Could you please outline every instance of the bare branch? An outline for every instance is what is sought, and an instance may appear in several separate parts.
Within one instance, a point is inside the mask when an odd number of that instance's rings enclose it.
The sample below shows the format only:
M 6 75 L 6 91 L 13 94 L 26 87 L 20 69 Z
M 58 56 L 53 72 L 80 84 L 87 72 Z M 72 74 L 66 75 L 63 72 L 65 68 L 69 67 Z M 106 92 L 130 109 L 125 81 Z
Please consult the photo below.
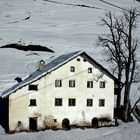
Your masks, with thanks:
M 124 98 L 124 105 L 126 109 L 128 111 L 130 102 L 129 97 L 131 86 L 131 85 L 134 81 L 138 81 L 135 75 L 136 75 L 137 64 L 136 57 L 136 52 L 138 44 L 138 39 L 137 39 L 133 36 L 137 23 L 138 16 L 140 15 L 137 9 L 135 8 L 130 8 L 132 9 L 125 10 L 123 11 L 121 16 L 116 16 L 111 13 L 112 12 L 107 13 L 104 19 L 102 19 L 103 25 L 104 25 L 108 28 L 109 32 L 108 34 L 105 34 L 99 37 L 98 39 L 100 46 L 104 47 L 104 53 L 107 57 L 107 61 L 113 64 L 112 70 L 113 68 L 113 73 L 115 73 L 115 71 L 118 75 L 118 80 L 121 81 L 122 79 L 122 73 L 123 75 L 123 83 L 125 83 Z M 128 114 L 127 112 L 125 113 Z
M 132 113 L 136 106 L 140 101 L 140 96 L 137 101 L 135 103 L 133 107 L 130 112 L 130 115 Z

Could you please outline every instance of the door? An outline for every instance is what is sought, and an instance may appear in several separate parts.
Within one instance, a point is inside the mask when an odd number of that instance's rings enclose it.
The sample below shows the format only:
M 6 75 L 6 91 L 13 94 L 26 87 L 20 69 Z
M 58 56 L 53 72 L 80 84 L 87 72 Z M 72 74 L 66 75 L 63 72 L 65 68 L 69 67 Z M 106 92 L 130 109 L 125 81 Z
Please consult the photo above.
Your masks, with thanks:
M 98 117 L 97 119 L 96 117 L 92 119 L 92 127 L 94 128 L 98 128 L 99 124 L 98 126 Z
M 36 131 L 37 129 L 37 118 L 33 117 L 35 118 L 29 118 L 29 130 L 32 131 Z
M 69 130 L 70 128 L 70 124 L 69 119 L 65 118 L 64 120 L 63 118 L 62 124 L 62 128 L 66 130 Z

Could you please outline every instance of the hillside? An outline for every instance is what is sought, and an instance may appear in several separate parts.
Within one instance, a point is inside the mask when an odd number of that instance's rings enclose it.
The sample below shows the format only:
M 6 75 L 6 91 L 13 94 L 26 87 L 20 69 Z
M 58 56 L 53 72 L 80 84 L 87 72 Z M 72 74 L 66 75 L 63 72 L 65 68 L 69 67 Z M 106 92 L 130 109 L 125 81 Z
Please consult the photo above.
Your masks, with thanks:
M 64 53 L 68 51 L 83 50 L 90 54 L 93 58 L 103 65 L 104 67 L 109 68 L 109 65 L 105 61 L 105 57 L 102 57 L 101 48 L 96 49 L 96 40 L 99 34 L 103 33 L 107 30 L 101 25 L 101 18 L 104 17 L 105 13 L 109 10 L 119 15 L 123 8 L 129 8 L 132 6 L 138 7 L 140 3 L 133 0 L 95 0 L 73 0 L 69 1 L 65 0 L 26 0 L 22 1 L 18 0 L 1 0 L 0 3 L 0 46 L 15 43 L 19 43 L 27 45 L 39 45 L 46 46 L 56 52 L 55 54 L 47 53 L 42 53 L 36 52 L 40 55 L 33 55 L 35 53 L 18 51 L 14 49 L 0 49 L 0 63 L 1 67 L 0 72 L 0 80 L 1 84 L 0 92 L 1 92 L 15 83 L 14 79 L 18 76 L 22 77 L 26 77 L 33 71 L 37 68 L 37 63 L 40 59 L 44 59 L 49 62 L 49 56 L 56 56 L 60 54 Z M 133 96 L 137 96 L 137 91 L 133 91 L 136 95 Z M 138 32 L 140 30 L 138 27 Z

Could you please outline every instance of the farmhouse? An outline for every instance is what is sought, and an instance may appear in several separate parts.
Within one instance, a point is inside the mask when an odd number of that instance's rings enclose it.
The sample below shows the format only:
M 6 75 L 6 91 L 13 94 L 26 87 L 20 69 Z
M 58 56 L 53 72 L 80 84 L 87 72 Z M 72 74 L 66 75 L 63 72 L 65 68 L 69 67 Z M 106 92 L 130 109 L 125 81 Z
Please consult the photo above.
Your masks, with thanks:
M 106 69 L 98 63 L 86 53 L 82 51 L 72 52 L 73 53 L 64 54 L 53 60 L 47 64 L 42 60 L 40 61 L 38 70 L 37 70 L 24 80 L 18 79 L 18 83 L 11 88 L 3 92 L 2 96 L 0 100 L 0 122 L 3 127 L 9 132 L 14 131 L 32 131 L 44 129 L 49 128 L 66 128 L 68 129 L 73 126 L 82 126 L 95 127 L 105 125 L 114 125 L 114 96 L 117 95 L 117 86 L 118 82 L 116 78 Z

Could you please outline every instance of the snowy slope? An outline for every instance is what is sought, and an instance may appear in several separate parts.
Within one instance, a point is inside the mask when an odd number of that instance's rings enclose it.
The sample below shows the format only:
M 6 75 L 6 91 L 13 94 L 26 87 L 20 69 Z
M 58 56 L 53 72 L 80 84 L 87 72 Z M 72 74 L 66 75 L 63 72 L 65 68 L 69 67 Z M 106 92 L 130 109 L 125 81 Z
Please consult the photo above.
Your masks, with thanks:
M 99 60 L 102 61 L 100 58 L 101 54 L 100 49 L 97 50 L 94 46 L 95 46 L 95 42 L 97 37 L 100 33 L 104 32 L 104 27 L 100 24 L 100 20 L 108 10 L 112 10 L 114 12 L 119 14 L 122 8 L 134 6 L 138 6 L 139 3 L 133 0 L 117 0 L 108 0 L 104 1 L 100 0 L 49 0 L 0 0 L 0 46 L 4 45 L 8 43 L 15 43 L 19 42 L 29 44 L 36 44 L 45 45 L 52 48 L 56 53 L 64 53 L 67 49 L 74 50 L 85 50 L 95 57 Z M 11 50 L 8 49 L 4 50 L 1 49 L 0 52 L 1 53 L 0 58 L 1 60 L 5 58 L 5 54 L 15 54 L 17 62 L 9 62 L 10 67 L 17 67 L 17 73 L 22 73 L 24 68 L 22 63 L 18 62 L 20 58 L 24 59 L 28 61 L 33 58 L 29 58 L 24 57 L 25 53 L 19 51 Z M 2 60 L 0 65 L 5 65 L 6 68 L 8 66 Z M 5 68 L 1 68 L 0 75 L 2 70 L 7 74 L 7 69 L 5 72 Z M 84 5 L 90 7 L 81 7 L 75 5 Z M 12 58 L 11 56 L 7 56 L 6 59 Z M 12 68 L 8 73 L 12 73 Z M 19 64 L 21 68 L 20 70 L 18 64 Z M 9 61 L 14 61 L 13 59 Z
M 68 131 L 60 130 L 57 131 L 49 130 L 31 133 L 28 132 L 28 133 L 25 132 L 13 134 L 5 134 L 3 131 L 0 136 L 0 140 L 139 140 L 140 136 L 139 129 L 140 131 L 140 126 L 137 122 L 129 123 L 125 124 L 121 122 L 121 124 L 117 127 L 111 127 L 95 129 L 73 129 Z
M 30 52 L 25 52 L 13 49 L 0 49 L 0 93 L 17 82 L 13 80 L 18 76 L 24 78 L 26 77 L 38 67 L 38 60 L 45 59 L 47 63 L 51 58 L 51 56 L 57 56 L 66 52 L 71 51 L 79 50 L 83 50 L 90 54 L 93 58 L 103 65 L 104 67 L 109 68 L 108 64 L 105 62 L 104 58 L 101 53 L 101 48 L 95 48 L 96 40 L 97 36 L 102 33 L 106 32 L 106 29 L 101 25 L 100 21 L 104 14 L 109 10 L 119 15 L 123 8 L 127 8 L 133 6 L 139 7 L 140 3 L 139 3 L 134 0 L 0 0 L 0 46 L 5 45 L 8 43 L 17 43 L 19 42 L 27 44 L 38 44 L 49 47 L 55 51 L 55 54 L 52 53 L 38 52 L 39 56 L 37 55 L 30 55 L 29 56 Z M 29 133 L 22 133 L 14 135 L 0 135 L 0 140 L 7 139 L 11 140 L 22 139 L 46 139 L 51 140 L 58 138 L 58 140 L 67 139 L 78 139 L 82 140 L 99 139 L 112 139 L 113 136 L 115 140 L 120 139 L 129 139 L 130 135 L 134 139 L 138 139 L 140 127 L 137 123 L 130 123 L 126 125 L 122 124 L 122 125 L 116 128 L 103 128 L 96 130 L 82 130 L 60 131 L 56 131 L 54 136 L 54 131 L 50 131 L 40 132 L 32 135 Z M 139 96 L 139 92 L 133 88 L 132 102 Z M 136 137 L 132 135 L 135 131 Z M 5 134 L 1 130 L 0 134 Z M 140 29 L 139 27 L 137 31 L 139 33 Z M 130 128 L 130 126 L 132 126 L 132 132 Z M 119 132 L 121 134 L 117 137 Z M 84 5 L 86 7 L 81 7 Z M 133 127 L 136 125 L 136 128 Z
M 76 47 L 81 48 L 86 48 L 93 45 L 96 38 L 98 34 L 104 31 L 102 25 L 100 25 L 100 20 L 104 15 L 106 11 L 111 10 L 116 13 L 120 13 L 121 9 L 122 8 L 134 6 L 138 6 L 138 3 L 133 0 L 105 0 L 109 3 L 105 3 L 105 1 L 99 0 L 53 0 L 23 0 L 25 1 L 19 0 L 0 0 L 0 20 L 1 18 L 0 25 L 0 45 L 5 44 L 8 42 L 18 42 L 21 38 L 22 42 L 28 43 L 32 42 L 33 43 L 42 44 L 46 45 L 47 44 L 51 46 L 57 51 L 70 47 L 74 48 Z M 89 8 L 77 6 L 75 5 L 83 5 L 90 6 L 96 8 Z M 25 19 L 29 17 L 29 19 Z
M 105 32 L 105 28 L 101 25 L 100 21 L 104 14 L 109 10 L 119 15 L 122 9 L 134 6 L 139 7 L 140 3 L 133 0 L 68 0 L 18 0 L 0 0 L 0 46 L 5 45 L 8 43 L 14 43 L 37 44 L 43 45 L 49 47 L 55 51 L 55 54 L 47 53 L 40 53 L 40 56 L 33 56 L 29 55 L 28 56 L 29 52 L 18 51 L 13 49 L 0 49 L 0 66 L 1 64 L 0 73 L 0 92 L 1 92 L 15 83 L 14 78 L 18 76 L 23 77 L 27 76 L 30 72 L 34 71 L 37 67 L 37 62 L 42 58 L 48 58 L 49 56 L 61 54 L 69 51 L 82 50 L 86 51 L 96 60 L 107 68 L 109 67 L 102 56 L 101 52 L 101 48 L 95 48 L 96 40 L 98 35 Z M 137 97 L 137 92 L 133 92 L 136 94 Z M 27 63 L 29 63 L 27 69 Z M 84 5 L 86 7 L 81 7 Z M 35 61 L 31 63 L 30 61 Z

